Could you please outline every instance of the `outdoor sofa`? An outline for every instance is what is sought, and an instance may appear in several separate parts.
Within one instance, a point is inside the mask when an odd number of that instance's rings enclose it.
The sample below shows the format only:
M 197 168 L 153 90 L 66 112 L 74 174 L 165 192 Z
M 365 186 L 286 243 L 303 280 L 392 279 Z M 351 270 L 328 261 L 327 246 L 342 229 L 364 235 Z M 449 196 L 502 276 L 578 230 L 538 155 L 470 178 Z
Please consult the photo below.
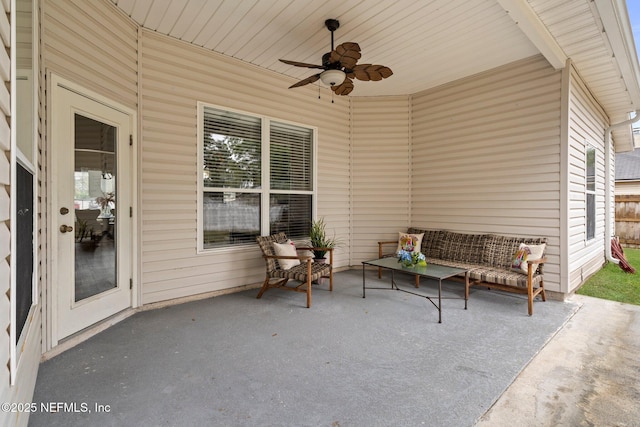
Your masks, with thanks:
M 540 294 L 542 301 L 546 301 L 543 276 L 543 265 L 546 260 L 544 252 L 547 242 L 546 238 L 521 237 L 490 234 L 471 234 L 440 230 L 409 228 L 407 234 L 422 236 L 420 250 L 425 255 L 427 263 L 464 268 L 469 270 L 469 279 L 465 289 L 465 294 L 468 299 L 470 287 L 476 285 L 485 286 L 491 289 L 496 289 L 524 294 L 528 296 L 528 314 L 533 315 L 533 299 Z M 392 256 L 396 253 L 398 241 L 378 241 L 379 257 Z M 525 264 L 516 267 L 513 260 L 524 251 L 528 252 L 531 247 L 537 256 L 527 258 Z M 419 279 L 416 275 L 416 286 L 419 286 Z

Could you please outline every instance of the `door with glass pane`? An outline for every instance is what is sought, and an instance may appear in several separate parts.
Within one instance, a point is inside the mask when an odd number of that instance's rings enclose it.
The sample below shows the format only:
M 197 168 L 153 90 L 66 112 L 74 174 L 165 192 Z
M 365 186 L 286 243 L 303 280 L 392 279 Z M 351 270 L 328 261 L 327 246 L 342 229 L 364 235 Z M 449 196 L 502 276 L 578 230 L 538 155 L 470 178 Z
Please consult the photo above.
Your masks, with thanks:
M 56 306 L 54 326 L 56 341 L 72 334 L 131 306 L 131 189 L 131 156 L 129 142 L 131 131 L 131 115 L 68 88 L 54 80 L 52 109 L 53 203 L 55 253 L 53 292 Z

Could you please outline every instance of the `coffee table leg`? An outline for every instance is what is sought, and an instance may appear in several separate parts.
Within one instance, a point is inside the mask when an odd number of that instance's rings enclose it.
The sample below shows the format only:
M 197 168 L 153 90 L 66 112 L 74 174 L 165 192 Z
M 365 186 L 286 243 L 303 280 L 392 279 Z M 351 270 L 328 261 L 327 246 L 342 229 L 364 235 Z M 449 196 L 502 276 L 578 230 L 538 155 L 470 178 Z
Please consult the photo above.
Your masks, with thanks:
M 441 297 L 441 291 L 442 279 L 439 279 L 438 296 L 438 305 L 439 319 L 439 323 L 442 323 L 442 319 L 441 312 L 442 314 Z
M 469 271 L 465 272 L 465 292 L 464 296 L 465 302 L 465 310 L 467 310 L 467 304 L 469 296 Z
M 364 263 L 362 268 L 363 285 L 363 298 L 365 298 L 365 265 Z

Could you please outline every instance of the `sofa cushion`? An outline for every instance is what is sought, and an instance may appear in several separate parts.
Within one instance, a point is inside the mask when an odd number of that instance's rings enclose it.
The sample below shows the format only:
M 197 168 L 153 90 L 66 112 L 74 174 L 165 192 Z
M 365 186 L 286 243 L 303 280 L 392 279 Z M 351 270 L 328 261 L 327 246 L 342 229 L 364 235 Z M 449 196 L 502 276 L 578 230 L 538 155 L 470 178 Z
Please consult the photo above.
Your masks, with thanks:
M 441 237 L 440 242 L 440 246 L 439 257 L 444 260 L 456 261 L 466 263 L 476 264 L 481 262 L 486 239 L 486 235 L 480 234 L 470 234 L 445 231 Z
M 514 255 L 517 251 L 521 243 L 536 245 L 546 243 L 546 238 L 532 238 L 512 236 L 496 235 L 486 235 L 480 263 L 486 266 L 495 267 L 507 270 L 510 270 Z
M 526 288 L 528 277 L 518 272 L 511 270 L 484 267 L 479 265 L 453 261 L 448 261 L 435 258 L 426 258 L 427 264 L 434 264 L 457 268 L 463 268 L 469 270 L 469 279 L 476 280 L 489 283 L 486 285 L 490 287 L 490 283 L 495 283 Z M 534 274 L 532 282 L 534 287 L 539 285 L 543 278 L 542 274 Z M 460 276 L 465 276 L 461 274 Z
M 482 267 L 477 264 L 474 264 L 455 261 L 448 260 L 444 260 L 437 258 L 425 258 L 427 265 L 432 264 L 440 265 L 449 267 L 466 269 L 471 271 Z M 462 273 L 460 276 L 464 276 Z
M 441 238 L 444 232 L 443 230 L 436 230 L 413 228 L 409 228 L 407 233 L 420 234 L 424 234 L 422 241 L 421 252 L 427 257 L 438 258 L 440 253 L 440 244 Z
M 494 283 L 518 287 L 527 288 L 528 276 L 512 270 L 493 268 L 484 268 L 480 267 L 470 271 L 469 275 L 471 279 L 489 283 L 486 285 L 491 288 L 490 283 Z M 540 274 L 534 274 L 532 280 L 532 284 L 535 289 L 542 281 L 544 277 Z

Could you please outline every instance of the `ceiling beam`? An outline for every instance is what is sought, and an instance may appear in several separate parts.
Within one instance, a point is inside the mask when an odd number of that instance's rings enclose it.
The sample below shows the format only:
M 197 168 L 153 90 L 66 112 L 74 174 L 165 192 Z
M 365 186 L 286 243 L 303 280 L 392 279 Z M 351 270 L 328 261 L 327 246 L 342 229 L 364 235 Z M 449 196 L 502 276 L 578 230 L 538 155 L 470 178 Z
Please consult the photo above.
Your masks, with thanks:
M 553 37 L 526 0 L 496 0 L 519 27 L 521 30 L 536 47 L 553 67 L 557 70 L 564 68 L 567 58 L 565 54 Z

